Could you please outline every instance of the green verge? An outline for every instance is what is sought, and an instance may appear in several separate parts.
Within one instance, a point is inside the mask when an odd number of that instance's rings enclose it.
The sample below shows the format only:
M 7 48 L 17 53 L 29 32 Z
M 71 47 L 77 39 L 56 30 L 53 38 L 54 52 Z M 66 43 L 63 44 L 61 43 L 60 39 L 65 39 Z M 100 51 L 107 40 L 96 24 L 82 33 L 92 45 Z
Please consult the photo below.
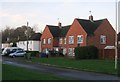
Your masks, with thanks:
M 65 78 L 54 76 L 56 75 L 52 75 L 47 73 L 43 73 L 36 71 L 35 71 L 25 68 L 15 66 L 4 64 L 2 66 L 2 80 L 65 80 Z
M 50 65 L 54 65 L 54 66 L 67 68 L 80 70 L 89 71 L 103 73 L 108 74 L 112 74 L 116 75 L 117 74 L 117 70 L 114 69 L 114 60 L 93 60 L 95 59 L 88 60 L 86 59 L 82 60 L 78 60 L 62 57 L 56 57 L 42 58 L 35 58 L 35 57 L 30 60 L 33 62 L 43 64 Z

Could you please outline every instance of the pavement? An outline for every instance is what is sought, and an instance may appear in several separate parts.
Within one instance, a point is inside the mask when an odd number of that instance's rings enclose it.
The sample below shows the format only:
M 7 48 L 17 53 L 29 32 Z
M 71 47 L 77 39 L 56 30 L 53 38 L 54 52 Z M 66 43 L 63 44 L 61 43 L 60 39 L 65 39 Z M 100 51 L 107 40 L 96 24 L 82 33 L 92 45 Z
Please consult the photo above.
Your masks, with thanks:
M 51 66 L 40 64 L 34 63 L 29 61 L 25 62 L 18 60 L 17 59 L 17 58 L 2 57 L 2 63 L 4 64 L 8 64 L 17 66 L 30 69 L 41 72 L 49 73 L 57 76 L 63 77 L 69 80 L 82 80 L 93 81 L 97 82 L 98 81 L 104 82 L 103 81 L 107 82 L 105 81 L 112 82 L 120 82 L 120 77 L 118 77 L 114 75 L 110 75 L 97 73 L 91 72 L 81 71 L 69 69 L 54 67 L 55 66 Z

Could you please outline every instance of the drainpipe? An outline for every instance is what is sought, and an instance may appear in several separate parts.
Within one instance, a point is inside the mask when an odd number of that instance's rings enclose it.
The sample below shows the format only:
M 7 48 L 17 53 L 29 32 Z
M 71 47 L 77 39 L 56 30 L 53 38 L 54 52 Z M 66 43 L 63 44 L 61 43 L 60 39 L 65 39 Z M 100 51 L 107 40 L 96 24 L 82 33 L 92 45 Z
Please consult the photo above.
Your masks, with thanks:
M 88 35 L 86 35 L 86 46 L 88 46 Z

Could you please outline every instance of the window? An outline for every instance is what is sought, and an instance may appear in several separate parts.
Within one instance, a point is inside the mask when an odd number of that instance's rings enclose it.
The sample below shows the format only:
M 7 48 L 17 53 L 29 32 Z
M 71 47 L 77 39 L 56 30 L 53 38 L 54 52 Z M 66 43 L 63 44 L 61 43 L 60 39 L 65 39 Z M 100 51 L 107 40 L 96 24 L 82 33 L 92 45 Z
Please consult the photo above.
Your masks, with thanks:
M 62 44 L 62 38 L 59 38 L 59 44 Z
M 48 38 L 48 44 L 51 44 L 51 38 Z
M 68 56 L 73 56 L 73 48 L 68 48 Z
M 74 49 L 76 48 L 73 48 L 73 56 L 75 56 Z
M 66 48 L 63 48 L 63 55 L 66 55 Z
M 78 35 L 77 38 L 77 42 L 78 44 L 83 43 L 83 35 Z
M 43 44 L 46 44 L 46 39 L 43 39 Z
M 17 49 L 14 49 L 10 52 L 13 53 L 17 51 Z
M 18 51 L 23 51 L 23 49 L 19 48 Z
M 106 44 L 106 36 L 102 35 L 100 37 L 100 43 L 102 44 Z
M 66 44 L 66 38 L 64 38 L 64 44 Z
M 68 41 L 69 44 L 74 44 L 74 36 L 69 36 L 69 41 L 68 39 L 69 43 Z

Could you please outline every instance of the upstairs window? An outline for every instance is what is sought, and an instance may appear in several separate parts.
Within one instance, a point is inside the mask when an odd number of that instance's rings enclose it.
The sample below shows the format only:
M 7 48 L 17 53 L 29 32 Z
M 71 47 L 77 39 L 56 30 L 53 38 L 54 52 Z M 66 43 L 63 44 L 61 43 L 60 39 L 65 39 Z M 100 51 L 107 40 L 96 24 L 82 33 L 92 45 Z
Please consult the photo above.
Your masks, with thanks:
M 46 44 L 46 39 L 43 39 L 43 44 Z
M 77 38 L 77 43 L 79 44 L 83 43 L 83 35 L 78 35 Z
M 100 44 L 106 44 L 106 36 L 102 35 L 100 37 Z
M 59 38 L 59 44 L 62 44 L 62 38 Z
M 51 38 L 48 38 L 48 44 L 51 44 Z
M 74 36 L 69 36 L 69 41 L 68 39 L 69 43 L 68 41 L 69 44 L 74 44 Z

